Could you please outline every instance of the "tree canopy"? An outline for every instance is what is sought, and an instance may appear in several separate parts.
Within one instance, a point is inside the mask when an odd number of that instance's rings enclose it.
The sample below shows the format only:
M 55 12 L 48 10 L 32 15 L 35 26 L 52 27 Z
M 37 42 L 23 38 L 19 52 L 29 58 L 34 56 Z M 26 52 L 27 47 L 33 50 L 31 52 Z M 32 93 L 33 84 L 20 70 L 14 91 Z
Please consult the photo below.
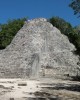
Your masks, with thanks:
M 69 4 L 69 8 L 70 6 L 74 11 L 74 15 L 78 15 L 79 18 L 80 16 L 80 0 L 71 0 L 73 1 Z
M 23 25 L 25 20 L 27 20 L 27 18 L 20 18 L 22 19 L 18 18 L 20 19 L 7 20 L 9 21 L 5 24 L 0 24 L 0 49 L 2 49 L 6 48 L 7 45 L 9 45 L 13 38 Z

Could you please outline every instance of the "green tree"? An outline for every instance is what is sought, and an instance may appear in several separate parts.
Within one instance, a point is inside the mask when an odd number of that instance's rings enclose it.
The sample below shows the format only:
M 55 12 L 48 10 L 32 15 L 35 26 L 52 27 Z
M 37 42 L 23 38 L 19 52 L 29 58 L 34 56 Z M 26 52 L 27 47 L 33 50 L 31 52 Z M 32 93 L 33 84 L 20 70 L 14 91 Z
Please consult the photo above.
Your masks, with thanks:
M 76 26 L 75 25 L 74 29 L 79 35 L 80 33 L 80 25 Z
M 70 6 L 74 11 L 74 15 L 77 15 L 77 13 L 79 18 L 80 16 L 80 0 L 71 0 L 73 1 L 69 4 L 69 8 Z
M 8 20 L 7 24 L 4 24 L 0 25 L 0 49 L 2 49 L 6 48 L 6 46 L 10 44 L 13 38 L 16 34 L 21 28 L 24 24 L 24 20 L 25 21 L 28 19 L 26 18 L 22 18 L 20 19 L 21 18 L 18 19 Z
M 61 32 L 63 34 L 67 35 L 73 32 L 73 29 L 70 23 L 66 22 L 64 19 L 57 17 L 53 17 L 51 18 L 50 19 L 50 23 L 52 23 L 52 25 L 58 28 Z

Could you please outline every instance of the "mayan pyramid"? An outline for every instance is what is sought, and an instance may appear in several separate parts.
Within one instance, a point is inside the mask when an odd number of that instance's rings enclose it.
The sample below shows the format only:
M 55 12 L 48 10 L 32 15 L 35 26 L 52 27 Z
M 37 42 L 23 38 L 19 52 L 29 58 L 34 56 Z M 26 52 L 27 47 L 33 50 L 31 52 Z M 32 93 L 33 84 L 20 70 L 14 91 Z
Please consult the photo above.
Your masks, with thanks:
M 0 78 L 19 78 L 32 77 L 30 76 L 36 77 L 40 77 L 44 76 L 46 77 L 51 74 L 51 76 L 62 76 L 66 75 L 73 76 L 77 75 L 79 72 L 79 70 L 78 70 L 80 66 L 77 64 L 79 61 L 79 57 L 72 52 L 76 50 L 76 49 L 73 44 L 71 44 L 66 36 L 62 34 L 61 33 L 57 28 L 52 26 L 53 25 L 46 20 L 48 19 L 42 18 L 39 18 L 35 19 L 28 21 L 25 22 L 24 25 L 18 32 L 14 38 L 9 46 L 8 45 L 6 49 L 0 51 Z

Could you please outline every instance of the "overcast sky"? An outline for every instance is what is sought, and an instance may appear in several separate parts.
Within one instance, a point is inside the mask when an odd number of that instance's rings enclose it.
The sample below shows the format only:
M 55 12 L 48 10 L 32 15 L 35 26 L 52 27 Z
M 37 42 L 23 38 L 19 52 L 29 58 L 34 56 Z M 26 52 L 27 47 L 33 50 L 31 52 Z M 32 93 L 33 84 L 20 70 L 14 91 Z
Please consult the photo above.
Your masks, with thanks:
M 29 19 L 38 18 L 38 17 L 51 18 L 53 16 L 58 16 L 64 19 L 69 22 L 74 26 L 78 25 L 79 23 L 80 25 L 80 18 L 77 18 L 77 16 L 75 16 L 72 9 L 68 7 L 69 4 L 71 0 L 0 0 L 0 23 L 5 23 L 8 19 L 12 19 L 26 17 L 28 16 Z

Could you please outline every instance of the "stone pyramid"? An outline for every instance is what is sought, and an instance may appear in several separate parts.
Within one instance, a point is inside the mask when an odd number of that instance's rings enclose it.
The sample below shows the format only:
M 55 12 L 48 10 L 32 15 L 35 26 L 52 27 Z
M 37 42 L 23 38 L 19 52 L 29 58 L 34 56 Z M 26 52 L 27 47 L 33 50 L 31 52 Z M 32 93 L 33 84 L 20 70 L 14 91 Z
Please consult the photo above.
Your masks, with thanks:
M 23 27 L 19 30 L 17 34 L 14 38 L 9 46 L 8 45 L 6 49 L 0 51 L 0 78 L 19 78 L 32 77 L 30 76 L 37 77 L 43 77 L 43 76 L 47 77 L 52 76 L 50 77 L 58 76 L 62 76 L 66 75 L 70 76 L 77 75 L 79 72 L 79 70 L 78 70 L 80 66 L 78 65 L 79 59 L 79 57 L 72 52 L 76 50 L 73 44 L 71 44 L 66 36 L 62 34 L 61 33 L 57 28 L 52 26 L 47 20 L 48 19 L 42 18 L 37 18 L 39 19 L 35 19 L 28 21 L 25 22 Z

